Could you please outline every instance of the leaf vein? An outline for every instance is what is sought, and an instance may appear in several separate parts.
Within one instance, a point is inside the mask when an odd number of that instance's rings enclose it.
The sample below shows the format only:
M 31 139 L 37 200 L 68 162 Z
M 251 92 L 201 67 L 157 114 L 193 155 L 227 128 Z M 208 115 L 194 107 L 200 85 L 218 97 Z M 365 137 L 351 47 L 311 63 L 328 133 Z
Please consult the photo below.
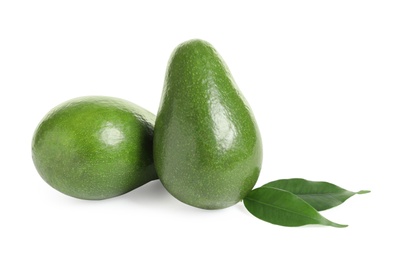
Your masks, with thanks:
M 301 214 L 301 213 L 290 210 L 288 210 L 284 208 L 279 207 L 268 203 L 266 203 L 262 201 L 256 200 L 249 197 L 246 198 L 246 199 L 262 204 L 284 211 L 291 213 L 293 213 L 300 216 L 317 221 L 321 221 L 321 215 L 320 217 L 319 215 L 320 219 L 316 218 L 318 219 L 305 215 Z

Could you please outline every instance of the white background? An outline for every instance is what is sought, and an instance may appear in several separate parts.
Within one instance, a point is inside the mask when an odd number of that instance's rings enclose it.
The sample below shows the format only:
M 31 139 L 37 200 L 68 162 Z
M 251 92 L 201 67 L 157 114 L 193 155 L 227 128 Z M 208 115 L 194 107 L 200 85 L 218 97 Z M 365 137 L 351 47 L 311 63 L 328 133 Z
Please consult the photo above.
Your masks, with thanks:
M 1 91 L 0 114 L 1 121 L 0 216 L 0 259 L 254 259 L 363 259 L 395 259 L 396 222 L 397 125 L 397 10 L 395 1 L 111 1 L 6 1 L 0 1 L 0 83 Z M 314 226 L 295 228 L 280 227 L 259 220 L 249 214 L 240 203 L 227 209 L 214 211 L 201 210 L 182 204 L 167 193 L 157 180 L 123 196 L 103 201 L 82 201 L 59 193 L 46 184 L 37 173 L 31 159 L 31 139 L 38 122 L 52 107 L 71 98 L 86 95 L 106 95 L 127 99 L 155 113 L 159 103 L 167 61 L 175 46 L 192 38 L 200 38 L 211 42 L 224 58 L 241 90 L 250 104 L 258 122 L 263 139 L 264 159 L 262 170 L 257 186 L 276 179 L 296 177 L 331 182 L 350 190 L 371 189 L 371 194 L 355 196 L 339 207 L 323 212 L 324 216 L 336 222 L 350 225 L 344 229 Z

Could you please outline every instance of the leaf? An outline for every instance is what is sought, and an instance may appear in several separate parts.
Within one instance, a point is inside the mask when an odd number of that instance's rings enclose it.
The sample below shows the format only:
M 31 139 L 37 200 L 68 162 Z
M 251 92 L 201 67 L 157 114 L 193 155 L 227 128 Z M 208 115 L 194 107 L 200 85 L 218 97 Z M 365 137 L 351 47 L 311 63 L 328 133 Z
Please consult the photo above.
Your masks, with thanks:
M 312 206 L 319 211 L 325 210 L 339 205 L 355 194 L 363 194 L 371 192 L 364 189 L 358 192 L 353 192 L 349 191 L 330 183 L 326 182 L 315 182 L 297 178 L 291 179 L 285 179 L 269 182 L 261 187 L 272 187 L 288 191 L 298 196 L 304 200 Z
M 261 187 L 251 191 L 243 200 L 245 206 L 250 213 L 262 220 L 278 225 L 291 227 L 312 224 L 317 224 L 336 227 L 344 227 L 348 226 L 335 223 L 321 216 L 313 207 L 303 200 L 290 192 L 271 187 Z

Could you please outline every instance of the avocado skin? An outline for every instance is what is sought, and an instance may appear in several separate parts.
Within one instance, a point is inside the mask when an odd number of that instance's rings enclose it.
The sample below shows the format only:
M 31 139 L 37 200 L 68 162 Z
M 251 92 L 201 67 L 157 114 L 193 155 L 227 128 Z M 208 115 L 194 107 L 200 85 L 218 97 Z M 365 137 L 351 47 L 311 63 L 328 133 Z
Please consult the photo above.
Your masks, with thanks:
M 166 189 L 177 199 L 192 206 L 205 209 L 219 209 L 231 206 L 243 199 L 254 186 L 259 176 L 262 162 L 262 146 L 260 133 L 253 115 L 248 104 L 235 83 L 227 66 L 215 49 L 206 41 L 195 39 L 180 44 L 173 52 L 168 64 L 161 101 L 155 125 L 154 144 L 154 156 L 155 166 L 160 180 Z
M 32 142 L 32 158 L 38 172 L 47 183 L 57 190 L 70 196 L 82 199 L 97 200 L 111 198 L 128 192 L 150 181 L 158 178 L 154 168 L 152 148 L 155 116 L 144 109 L 130 102 L 118 98 L 99 96 L 88 96 L 69 100 L 52 109 L 42 120 L 35 131 Z

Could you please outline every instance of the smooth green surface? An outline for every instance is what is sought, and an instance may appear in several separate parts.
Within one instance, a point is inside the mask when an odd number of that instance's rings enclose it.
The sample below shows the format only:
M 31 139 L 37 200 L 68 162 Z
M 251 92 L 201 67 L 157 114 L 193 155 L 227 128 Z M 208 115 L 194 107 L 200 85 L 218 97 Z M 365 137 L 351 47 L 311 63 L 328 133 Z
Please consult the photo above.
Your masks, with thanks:
M 312 224 L 316 224 L 337 227 L 344 227 L 348 226 L 335 223 L 323 217 L 310 205 L 302 199 L 290 192 L 271 187 L 261 187 L 251 191 L 244 199 L 244 204 L 250 213 L 262 220 L 278 225 L 291 227 Z
M 82 97 L 67 101 L 56 107 L 48 113 L 40 123 L 35 132 L 32 143 L 32 152 L 33 160 L 37 170 L 43 179 L 54 188 L 61 192 L 74 197 L 85 199 L 104 199 L 123 194 L 152 180 L 157 178 L 153 163 L 152 145 L 153 141 L 153 131 L 155 116 L 151 113 L 130 102 L 120 99 L 108 97 L 97 97 Z
M 284 179 L 270 182 L 262 186 L 268 187 L 272 187 L 288 191 L 298 196 L 304 200 L 312 206 L 319 211 L 325 210 L 339 205 L 355 194 L 364 194 L 370 192 L 365 190 L 357 192 L 352 192 L 339 187 L 333 184 L 326 182 L 316 182 L 298 178 L 291 179 Z
M 213 47 L 207 42 L 200 40 L 192 40 L 183 43 L 176 48 L 171 56 L 167 69 L 163 93 L 155 126 L 154 147 L 155 166 L 161 181 L 167 190 L 175 197 L 183 202 L 196 207 L 207 209 L 219 209 L 233 205 L 241 200 L 254 186 L 258 178 L 262 161 L 262 148 L 260 134 L 253 115 L 247 103 L 235 83 L 226 65 Z

